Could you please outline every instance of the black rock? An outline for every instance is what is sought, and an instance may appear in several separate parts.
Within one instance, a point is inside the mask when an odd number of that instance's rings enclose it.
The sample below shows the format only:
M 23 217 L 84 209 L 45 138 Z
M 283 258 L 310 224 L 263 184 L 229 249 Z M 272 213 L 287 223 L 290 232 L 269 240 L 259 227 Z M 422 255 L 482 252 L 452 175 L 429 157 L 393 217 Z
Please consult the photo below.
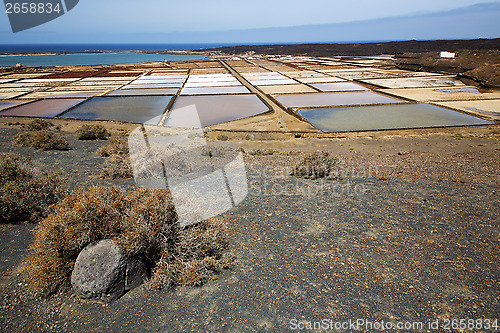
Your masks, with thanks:
M 111 240 L 103 240 L 97 243 L 90 244 L 81 251 L 75 263 L 71 278 L 71 281 L 74 292 L 80 297 L 86 299 L 92 299 L 107 302 L 115 301 L 128 291 L 133 289 L 141 284 L 147 276 L 147 266 L 144 257 L 140 255 L 128 256 L 122 254 L 118 246 Z

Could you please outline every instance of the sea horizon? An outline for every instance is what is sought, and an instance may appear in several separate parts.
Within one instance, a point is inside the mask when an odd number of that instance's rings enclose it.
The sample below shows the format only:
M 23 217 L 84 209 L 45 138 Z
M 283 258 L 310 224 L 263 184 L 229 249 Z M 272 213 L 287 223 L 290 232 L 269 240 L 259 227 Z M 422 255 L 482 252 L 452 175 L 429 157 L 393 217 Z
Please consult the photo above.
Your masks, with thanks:
M 408 40 L 368 40 L 364 41 L 314 41 L 292 42 L 255 43 L 251 42 L 227 43 L 75 43 L 53 44 L 4 44 L 0 45 L 0 53 L 31 53 L 54 52 L 84 52 L 119 51 L 182 51 L 208 49 L 224 47 L 231 47 L 245 45 L 290 45 L 313 44 L 352 44 L 379 43 L 400 42 Z M 420 40 L 414 39 L 417 41 L 427 41 L 424 39 Z M 471 40 L 465 38 L 459 40 Z M 454 40 L 452 39 L 442 39 L 445 40 Z

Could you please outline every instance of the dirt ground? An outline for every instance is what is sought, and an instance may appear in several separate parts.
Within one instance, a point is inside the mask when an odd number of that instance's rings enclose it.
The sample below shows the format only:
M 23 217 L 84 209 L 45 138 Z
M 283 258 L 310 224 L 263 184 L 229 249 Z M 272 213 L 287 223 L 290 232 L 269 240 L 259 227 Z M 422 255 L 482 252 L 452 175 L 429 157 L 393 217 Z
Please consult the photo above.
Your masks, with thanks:
M 244 134 L 228 132 L 229 142 L 243 147 L 249 188 L 249 196 L 239 205 L 222 216 L 228 221 L 231 247 L 237 256 L 237 264 L 218 279 L 197 288 L 180 288 L 168 291 L 152 291 L 139 287 L 108 306 L 79 300 L 70 293 L 56 295 L 48 299 L 38 299 L 28 292 L 20 272 L 25 250 L 32 240 L 36 226 L 30 224 L 0 225 L 0 324 L 5 332 L 120 332 L 124 331 L 171 332 L 292 332 L 294 319 L 300 322 L 328 320 L 339 322 L 361 319 L 390 322 L 423 322 L 467 318 L 498 319 L 500 312 L 500 211 L 499 207 L 500 131 L 497 126 L 442 129 L 348 133 L 326 138 L 315 135 L 297 137 L 281 133 L 264 133 L 251 137 Z M 77 141 L 73 133 L 83 122 L 57 120 L 70 143 L 71 151 L 45 152 L 12 146 L 12 138 L 20 129 L 3 118 L 0 127 L 0 152 L 13 151 L 31 157 L 42 166 L 62 168 L 72 186 L 116 185 L 126 191 L 134 187 L 133 180 L 107 181 L 96 178 L 105 161 L 94 152 L 106 141 Z M 316 181 L 299 179 L 289 175 L 289 171 L 306 153 L 326 149 L 342 160 L 339 179 Z M 132 129 L 133 125 L 103 122 L 115 134 Z M 259 154 L 258 148 L 273 152 L 272 156 Z

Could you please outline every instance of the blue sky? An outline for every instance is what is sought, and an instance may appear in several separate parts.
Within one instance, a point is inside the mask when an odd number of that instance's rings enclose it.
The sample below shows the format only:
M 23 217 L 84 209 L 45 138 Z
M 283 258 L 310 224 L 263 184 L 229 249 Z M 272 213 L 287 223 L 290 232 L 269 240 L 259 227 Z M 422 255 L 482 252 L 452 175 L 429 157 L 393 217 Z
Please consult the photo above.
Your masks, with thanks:
M 123 0 L 81 0 L 74 9 L 58 19 L 24 32 L 12 34 L 6 14 L 0 13 L 0 42 L 6 43 L 19 42 L 55 42 L 60 37 L 62 42 L 69 42 L 70 35 L 74 35 L 74 42 L 107 42 L 107 36 L 115 36 L 121 34 L 135 33 L 136 37 L 129 42 L 141 42 L 137 36 L 143 33 L 164 33 L 209 31 L 262 28 L 348 22 L 425 13 L 445 11 L 486 2 L 500 2 L 500 1 L 448 0 L 422 0 L 416 1 L 394 0 L 363 0 L 343 1 L 321 0 L 257 0 L 241 2 L 233 0 L 192 0 L 176 1 L 154 0 L 139 1 Z

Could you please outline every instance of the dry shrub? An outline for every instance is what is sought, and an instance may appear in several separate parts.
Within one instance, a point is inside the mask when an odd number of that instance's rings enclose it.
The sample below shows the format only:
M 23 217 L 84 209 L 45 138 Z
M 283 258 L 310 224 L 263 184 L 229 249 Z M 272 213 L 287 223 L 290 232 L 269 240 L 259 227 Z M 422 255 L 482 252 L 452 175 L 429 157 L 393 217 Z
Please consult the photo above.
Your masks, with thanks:
M 249 154 L 253 156 L 267 156 L 272 155 L 276 153 L 280 153 L 278 151 L 270 149 L 257 149 L 249 151 Z
M 105 140 L 111 135 L 106 129 L 104 126 L 96 124 L 97 125 L 84 125 L 79 128 L 76 132 L 77 136 L 79 140 L 94 140 L 101 139 Z
M 133 172 L 132 167 L 130 163 L 130 158 L 127 156 L 116 155 L 112 155 L 106 159 L 104 167 L 99 177 L 105 179 L 127 179 L 133 177 Z
M 177 285 L 196 286 L 201 285 L 207 281 L 216 279 L 219 272 L 230 267 L 233 263 L 234 257 L 231 252 L 226 251 L 228 245 L 227 236 L 227 231 L 221 220 L 215 219 L 211 219 L 201 224 L 193 225 L 179 231 L 173 251 L 164 251 L 157 265 L 153 271 L 152 277 L 150 281 L 150 287 L 157 289 L 167 288 L 171 288 Z
M 19 133 L 14 136 L 14 144 L 19 146 L 30 147 L 42 150 L 65 150 L 69 149 L 69 145 L 68 141 L 57 133 L 50 129 L 55 125 L 51 122 L 43 119 L 36 119 L 32 121 L 21 125 L 21 127 L 28 131 Z
M 107 157 L 104 168 L 98 178 L 111 179 L 126 179 L 134 177 L 129 155 L 128 140 L 126 137 L 115 137 L 110 139 L 108 143 L 97 150 L 97 154 L 102 157 Z
M 50 206 L 61 199 L 65 191 L 64 180 L 60 172 L 56 170 L 46 171 L 35 166 L 30 158 L 11 153 L 0 154 L 0 222 L 5 223 L 9 223 L 27 221 L 35 222 L 44 217 L 47 216 Z
M 229 137 L 225 134 L 221 134 L 217 135 L 217 140 L 222 141 L 228 141 L 229 139 Z
M 14 136 L 14 144 L 19 146 L 30 147 L 37 149 L 46 151 L 49 150 L 65 150 L 69 149 L 69 143 L 65 138 L 61 137 L 56 133 L 49 130 L 43 129 L 41 130 L 18 133 Z
M 213 146 L 203 146 L 201 150 L 201 156 L 216 157 L 223 157 L 227 154 L 235 151 L 229 147 Z
M 301 178 L 312 179 L 325 178 L 332 179 L 337 178 L 339 171 L 340 166 L 338 158 L 334 157 L 328 152 L 322 151 L 324 152 L 315 152 L 307 156 L 293 168 L 291 174 L 297 177 Z
M 140 253 L 144 255 L 152 270 L 150 286 L 155 288 L 172 287 L 176 285 L 189 284 L 196 280 L 198 285 L 208 278 L 213 278 L 221 268 L 227 267 L 228 256 L 221 253 L 227 249 L 227 243 L 222 225 L 212 220 L 186 229 L 180 228 L 170 194 L 165 190 L 154 190 L 138 189 L 126 195 L 115 188 L 94 187 L 87 190 L 79 188 L 56 205 L 53 213 L 40 222 L 35 237 L 35 242 L 29 249 L 24 272 L 28 279 L 30 288 L 45 295 L 69 288 L 71 275 L 75 260 L 82 249 L 89 244 L 105 239 L 113 239 L 125 253 L 132 255 Z
M 47 120 L 43 119 L 36 119 L 32 121 L 25 124 L 22 124 L 21 127 L 27 130 L 32 131 L 46 130 L 54 126 L 55 125 L 51 122 Z
M 127 137 L 118 136 L 120 137 L 114 137 L 110 138 L 107 144 L 97 149 L 97 154 L 102 157 L 108 157 L 114 155 L 118 155 L 123 156 L 129 154 L 128 141 Z

